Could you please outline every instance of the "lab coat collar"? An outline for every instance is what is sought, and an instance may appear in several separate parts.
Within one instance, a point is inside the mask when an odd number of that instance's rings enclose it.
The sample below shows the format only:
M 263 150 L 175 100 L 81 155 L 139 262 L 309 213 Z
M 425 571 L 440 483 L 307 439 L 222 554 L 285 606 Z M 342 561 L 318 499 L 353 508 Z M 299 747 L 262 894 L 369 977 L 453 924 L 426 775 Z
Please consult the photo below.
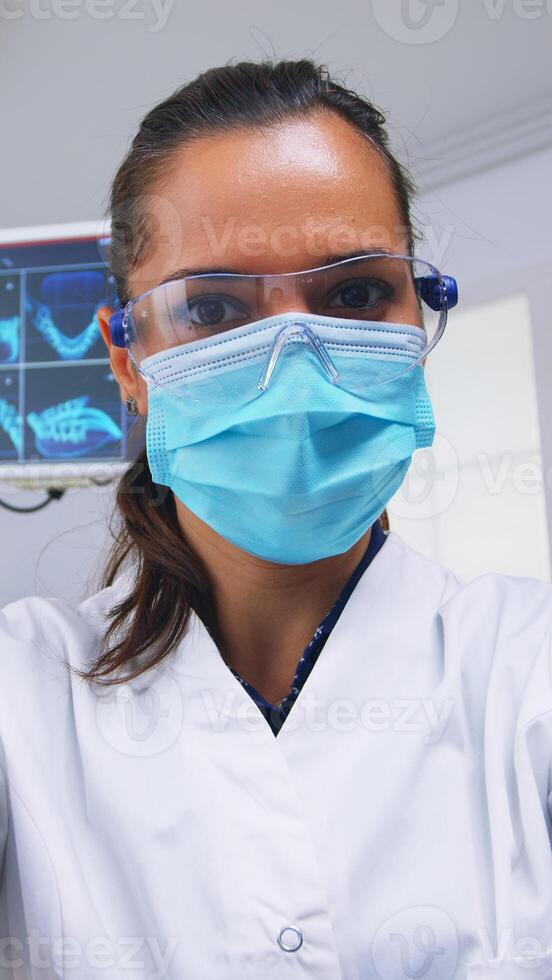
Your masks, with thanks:
M 392 580 L 398 553 L 405 547 L 397 535 L 389 531 L 385 543 L 360 578 L 276 738 L 280 744 L 300 728 L 316 700 L 350 695 L 350 679 L 354 674 L 356 661 L 366 655 L 366 646 L 358 643 L 358 616 L 368 625 L 377 617 L 399 615 L 397 591 Z M 192 613 L 187 631 L 176 652 L 171 668 L 180 678 L 184 693 L 195 693 L 194 717 L 199 724 L 209 718 L 211 724 L 224 724 L 224 719 L 232 719 L 235 723 L 254 730 L 265 729 L 271 740 L 275 737 L 262 713 L 228 666 L 200 618 Z

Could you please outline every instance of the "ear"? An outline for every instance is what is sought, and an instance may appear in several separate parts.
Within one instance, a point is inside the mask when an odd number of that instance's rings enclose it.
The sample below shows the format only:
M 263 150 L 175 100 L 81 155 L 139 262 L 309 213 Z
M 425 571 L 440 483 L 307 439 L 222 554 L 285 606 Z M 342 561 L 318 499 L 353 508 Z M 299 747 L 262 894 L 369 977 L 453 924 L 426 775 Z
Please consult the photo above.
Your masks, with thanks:
M 143 379 L 136 370 L 130 358 L 128 350 L 112 344 L 110 331 L 109 320 L 113 312 L 109 306 L 102 306 L 96 312 L 99 328 L 107 348 L 110 362 L 113 373 L 118 382 L 122 401 L 126 403 L 128 397 L 133 396 L 137 403 L 139 414 L 147 415 L 147 387 Z

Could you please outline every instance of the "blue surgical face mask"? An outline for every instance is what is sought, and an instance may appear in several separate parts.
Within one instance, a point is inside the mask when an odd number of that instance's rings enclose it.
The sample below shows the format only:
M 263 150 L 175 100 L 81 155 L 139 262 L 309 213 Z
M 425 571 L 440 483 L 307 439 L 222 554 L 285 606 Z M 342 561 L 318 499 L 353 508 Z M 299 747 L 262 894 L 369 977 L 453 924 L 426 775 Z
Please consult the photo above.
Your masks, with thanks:
M 415 326 L 333 318 L 290 312 L 147 357 L 141 365 L 148 384 L 147 455 L 154 482 L 168 486 L 186 507 L 223 537 L 251 554 L 279 563 L 303 564 L 349 550 L 373 523 L 402 483 L 415 448 L 432 445 L 434 420 L 419 358 L 426 342 L 422 328 Z M 257 387 L 261 375 L 264 391 Z

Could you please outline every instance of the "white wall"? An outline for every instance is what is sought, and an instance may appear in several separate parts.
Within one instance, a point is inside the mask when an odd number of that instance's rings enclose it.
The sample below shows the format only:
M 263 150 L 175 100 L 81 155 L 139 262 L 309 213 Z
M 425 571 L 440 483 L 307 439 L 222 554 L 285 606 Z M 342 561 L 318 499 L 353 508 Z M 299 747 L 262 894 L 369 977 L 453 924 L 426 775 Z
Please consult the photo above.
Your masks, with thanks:
M 32 514 L 16 514 L 0 509 L 0 605 L 29 594 L 49 595 L 74 602 L 92 590 L 104 564 L 104 558 L 109 540 L 108 523 L 113 504 L 112 489 L 96 488 L 95 490 L 69 489 L 61 500 L 50 503 L 47 508 Z M 0 489 L 0 495 L 19 506 L 29 506 L 39 501 L 43 494 Z
M 550 88 L 550 47 L 552 39 L 552 14 L 547 0 L 533 0 L 528 17 L 517 12 L 518 0 L 450 0 L 434 7 L 434 25 L 445 19 L 447 31 L 404 34 L 393 29 L 395 2 L 302 0 L 298 3 L 275 3 L 271 0 L 208 0 L 202 3 L 166 0 L 104 0 L 95 16 L 94 5 L 80 0 L 64 5 L 53 0 L 4 0 L 0 7 L 0 127 L 3 137 L 0 158 L 0 224 L 6 227 L 98 218 L 103 210 L 109 180 L 140 117 L 156 102 L 207 67 L 242 58 L 311 56 L 326 63 L 352 87 L 359 87 L 390 113 L 390 124 L 397 144 L 407 146 L 415 163 L 441 164 L 465 132 L 502 116 L 511 122 L 513 109 L 525 124 Z
M 391 524 L 411 545 L 451 568 L 465 581 L 489 570 L 550 580 L 550 564 L 546 502 L 529 300 L 525 292 L 513 292 L 498 299 L 460 309 L 451 317 L 450 328 L 426 362 L 426 377 L 438 430 L 432 447 L 417 453 L 407 477 L 389 508 Z

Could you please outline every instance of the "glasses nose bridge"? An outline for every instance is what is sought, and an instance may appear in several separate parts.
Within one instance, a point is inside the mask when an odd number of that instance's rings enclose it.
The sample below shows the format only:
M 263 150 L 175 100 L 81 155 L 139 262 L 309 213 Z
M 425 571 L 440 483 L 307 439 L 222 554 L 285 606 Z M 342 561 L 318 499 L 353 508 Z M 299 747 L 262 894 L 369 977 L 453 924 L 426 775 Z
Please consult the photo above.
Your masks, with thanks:
M 322 341 L 315 330 L 308 324 L 298 319 L 297 322 L 292 322 L 285 325 L 279 330 L 273 341 L 257 386 L 260 391 L 264 392 L 269 384 L 275 368 L 285 346 L 290 339 L 299 336 L 307 343 L 316 355 L 332 383 L 336 383 L 339 379 L 339 374 Z
M 264 315 L 271 316 L 288 312 L 309 313 L 313 312 L 306 293 L 304 283 L 293 276 L 286 277 L 274 276 L 266 278 L 258 284 L 261 292 L 258 298 L 258 303 L 262 308 Z

